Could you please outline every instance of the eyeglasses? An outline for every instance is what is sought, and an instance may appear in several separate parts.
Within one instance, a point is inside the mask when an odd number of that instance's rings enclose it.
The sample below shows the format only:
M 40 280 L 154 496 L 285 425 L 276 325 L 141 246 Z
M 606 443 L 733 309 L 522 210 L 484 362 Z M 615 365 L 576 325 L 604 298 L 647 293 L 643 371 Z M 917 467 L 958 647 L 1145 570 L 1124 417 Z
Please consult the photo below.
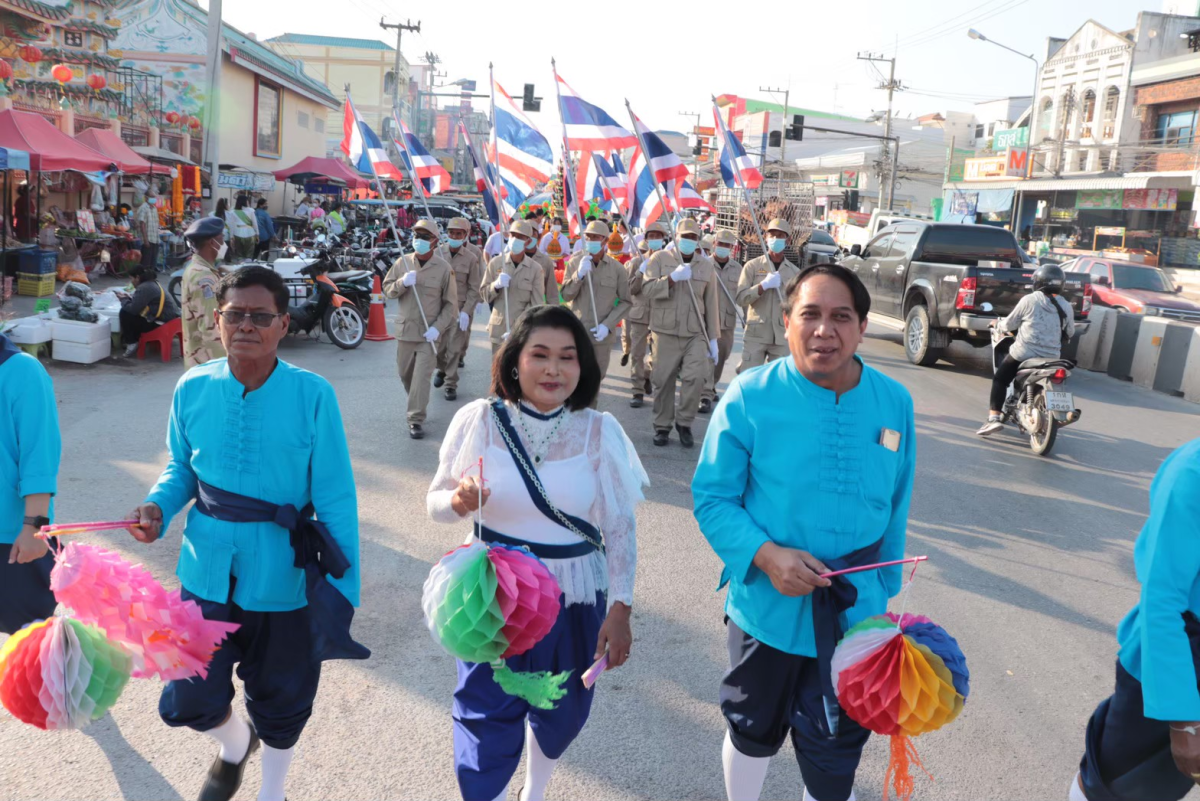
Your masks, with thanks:
M 253 325 L 258 328 L 265 328 L 270 326 L 274 322 L 275 318 L 284 316 L 283 313 L 249 312 L 233 309 L 219 311 L 220 315 L 225 322 L 232 326 L 240 326 L 248 316 Z

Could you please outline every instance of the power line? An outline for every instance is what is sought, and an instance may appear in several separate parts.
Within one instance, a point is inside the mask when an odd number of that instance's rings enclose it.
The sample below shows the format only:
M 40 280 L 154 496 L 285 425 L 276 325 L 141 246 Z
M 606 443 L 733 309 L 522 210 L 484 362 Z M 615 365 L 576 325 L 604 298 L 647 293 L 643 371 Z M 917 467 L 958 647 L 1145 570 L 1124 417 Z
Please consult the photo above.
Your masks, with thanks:
M 923 36 L 936 29 L 941 28 L 973 13 L 979 9 L 996 2 L 1008 2 L 1011 0 L 984 0 L 986 1 L 968 10 L 948 19 L 943 20 L 917 32 L 903 36 L 894 42 L 893 46 L 893 50 L 898 50 L 901 43 L 906 43 L 910 40 L 914 40 Z
M 1006 4 L 972 21 L 969 25 L 973 27 L 978 24 L 1015 9 L 1028 2 L 1030 0 L 1008 0 Z M 907 43 L 905 47 L 914 47 L 924 45 L 951 34 L 958 32 L 965 23 L 959 23 L 951 28 L 939 33 L 933 34 L 922 39 Z

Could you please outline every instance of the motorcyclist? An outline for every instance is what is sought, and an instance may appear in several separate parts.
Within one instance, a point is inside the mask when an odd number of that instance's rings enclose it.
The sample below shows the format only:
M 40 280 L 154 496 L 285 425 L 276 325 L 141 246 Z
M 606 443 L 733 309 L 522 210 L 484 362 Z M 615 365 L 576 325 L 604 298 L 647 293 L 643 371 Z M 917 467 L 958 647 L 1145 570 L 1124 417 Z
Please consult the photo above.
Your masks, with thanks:
M 995 324 L 1003 331 L 1014 333 L 1015 337 L 1007 354 L 995 373 L 990 394 L 990 407 L 987 421 L 976 433 L 981 436 L 987 436 L 1002 429 L 1003 407 L 1007 392 L 1023 361 L 1036 358 L 1056 359 L 1061 357 L 1061 345 L 1075 334 L 1074 313 L 1068 301 L 1060 296 L 1066 277 L 1058 265 L 1042 265 L 1034 274 L 1032 292 L 1021 299 L 1009 315 Z

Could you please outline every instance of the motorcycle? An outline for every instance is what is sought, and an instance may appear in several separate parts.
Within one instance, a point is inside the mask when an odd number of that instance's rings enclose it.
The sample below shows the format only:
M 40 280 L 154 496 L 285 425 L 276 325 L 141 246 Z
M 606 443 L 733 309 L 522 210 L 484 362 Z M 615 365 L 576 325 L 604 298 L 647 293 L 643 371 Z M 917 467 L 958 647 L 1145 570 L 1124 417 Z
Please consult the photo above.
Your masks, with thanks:
M 353 349 L 358 347 L 364 339 L 366 328 L 363 315 L 355 303 L 339 292 L 339 287 L 328 272 L 333 263 L 323 251 L 316 261 L 301 268 L 299 272 L 313 281 L 313 292 L 305 299 L 288 307 L 290 318 L 289 333 L 310 333 L 318 324 L 326 332 L 333 343 L 342 349 Z M 367 301 L 369 310 L 369 292 Z
M 1073 394 L 1065 390 L 1064 385 L 1075 365 L 1071 360 L 1034 358 L 1022 362 L 1008 392 L 1002 411 L 1002 422 L 1014 424 L 1021 432 L 1029 437 L 1031 451 L 1040 456 L 1048 454 L 1055 442 L 1058 430 L 1079 420 L 1082 413 L 1074 404 Z M 993 325 L 991 335 L 994 372 L 998 370 L 1015 339 L 1013 335 Z

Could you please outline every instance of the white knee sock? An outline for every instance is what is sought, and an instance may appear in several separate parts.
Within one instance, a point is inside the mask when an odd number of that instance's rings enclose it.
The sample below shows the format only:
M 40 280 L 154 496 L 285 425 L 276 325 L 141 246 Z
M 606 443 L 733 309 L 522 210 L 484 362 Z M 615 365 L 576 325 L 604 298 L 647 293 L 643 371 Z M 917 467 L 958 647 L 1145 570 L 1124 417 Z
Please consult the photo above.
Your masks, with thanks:
M 220 743 L 220 759 L 226 762 L 237 764 L 242 761 L 246 754 L 250 743 L 251 731 L 246 721 L 239 715 L 231 710 L 229 717 L 225 722 L 218 726 L 205 732 Z
M 770 763 L 770 757 L 759 758 L 747 756 L 737 750 L 727 731 L 722 751 L 722 758 L 727 796 L 729 801 L 757 801 L 760 797 Z
M 287 775 L 294 753 L 294 747 L 282 750 L 271 747 L 264 743 L 262 749 L 262 782 L 257 801 L 285 801 L 285 783 Z
M 815 797 L 811 795 L 806 787 L 803 798 L 803 801 L 819 801 Z M 856 801 L 856 797 L 853 789 L 847 800 L 848 801 Z
M 544 801 L 546 788 L 557 764 L 558 760 L 550 758 L 543 753 L 530 726 L 527 721 L 526 726 L 526 747 L 525 751 L 527 770 L 524 787 L 518 801 Z
M 1080 784 L 1080 775 L 1078 771 L 1072 780 L 1070 790 L 1068 796 L 1068 801 L 1089 801 Z

